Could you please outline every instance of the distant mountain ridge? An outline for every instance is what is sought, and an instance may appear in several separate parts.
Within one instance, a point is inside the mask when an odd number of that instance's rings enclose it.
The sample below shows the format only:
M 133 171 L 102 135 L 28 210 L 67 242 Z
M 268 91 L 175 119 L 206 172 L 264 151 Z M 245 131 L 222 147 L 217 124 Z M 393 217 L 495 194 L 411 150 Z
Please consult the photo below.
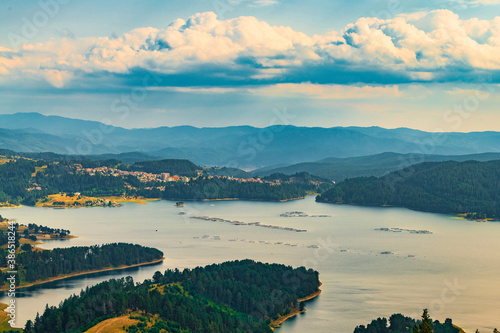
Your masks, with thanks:
M 403 154 L 387 152 L 379 154 L 365 156 L 345 158 L 329 158 L 314 162 L 307 162 L 285 166 L 270 167 L 254 170 L 251 174 L 262 176 L 267 176 L 276 173 L 283 173 L 289 175 L 299 172 L 306 172 L 321 177 L 338 182 L 348 178 L 368 176 L 382 176 L 390 172 L 398 170 L 421 162 L 466 161 L 470 160 L 483 161 L 500 160 L 500 153 L 488 153 L 461 155 L 429 155 L 413 153 Z
M 167 158 L 188 159 L 199 165 L 224 166 L 248 170 L 274 165 L 287 165 L 320 160 L 333 157 L 342 158 L 379 154 L 384 152 L 453 155 L 473 154 L 491 152 L 500 152 L 500 132 L 444 133 L 440 136 L 438 142 L 434 141 L 438 134 L 403 128 L 387 129 L 376 127 L 334 127 L 330 128 L 310 127 L 301 127 L 278 125 L 265 128 L 259 128 L 248 126 L 238 126 L 214 128 L 199 128 L 187 126 L 129 129 L 105 125 L 98 122 L 66 118 L 58 116 L 46 116 L 36 113 L 18 113 L 12 114 L 0 115 L 0 148 L 24 152 L 53 152 L 62 154 L 85 155 L 106 155 L 136 152 L 152 159 Z

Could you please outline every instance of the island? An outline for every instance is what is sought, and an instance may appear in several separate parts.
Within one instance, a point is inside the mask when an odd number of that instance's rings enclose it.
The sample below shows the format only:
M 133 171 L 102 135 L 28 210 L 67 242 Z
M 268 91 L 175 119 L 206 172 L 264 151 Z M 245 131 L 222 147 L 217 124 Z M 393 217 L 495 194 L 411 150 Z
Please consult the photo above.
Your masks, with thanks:
M 27 321 L 24 333 L 51 332 L 56 333 L 78 328 L 78 332 L 98 332 L 104 327 L 108 329 L 115 327 L 131 333 L 148 333 L 164 331 L 173 332 L 206 332 L 231 333 L 256 332 L 271 333 L 278 323 L 291 315 L 304 311 L 306 301 L 320 294 L 319 272 L 302 267 L 296 268 L 278 264 L 268 264 L 246 259 L 182 270 L 170 269 L 162 273 L 157 271 L 152 278 L 136 284 L 131 277 L 110 280 L 84 290 L 79 295 L 70 297 L 56 306 L 47 307 L 42 315 L 34 321 Z

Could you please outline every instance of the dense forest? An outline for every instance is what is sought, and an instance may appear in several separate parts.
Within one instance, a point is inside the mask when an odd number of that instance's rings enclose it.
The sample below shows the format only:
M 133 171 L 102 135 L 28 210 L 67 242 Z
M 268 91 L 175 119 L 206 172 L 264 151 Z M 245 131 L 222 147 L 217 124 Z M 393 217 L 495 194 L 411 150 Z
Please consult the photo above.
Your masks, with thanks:
M 95 197 L 96 196 L 106 196 L 121 195 L 125 193 L 125 183 L 122 177 L 113 177 L 97 174 L 93 175 L 85 174 L 74 174 L 70 168 L 62 164 L 49 164 L 43 172 L 38 172 L 33 181 L 44 189 L 50 194 L 63 192 L 68 193 L 78 192 L 85 196 Z
M 125 265 L 132 265 L 154 261 L 163 257 L 163 253 L 156 249 L 133 244 L 119 243 L 112 244 L 64 248 L 57 248 L 52 250 L 40 251 L 24 251 L 17 254 L 18 273 L 20 281 L 33 282 L 43 280 L 61 275 L 83 272 Z
M 29 197 L 36 197 L 36 193 L 30 194 L 26 189 L 30 187 L 30 182 L 32 175 L 36 170 L 36 163 L 29 160 L 22 159 L 17 161 L 10 161 L 1 165 L 0 166 L 0 203 L 4 203 L 8 202 L 16 205 L 27 199 Z M 41 195 L 38 197 L 42 197 L 45 195 Z
M 274 173 L 261 179 L 268 181 L 278 181 L 281 183 L 290 183 L 309 192 L 322 193 L 329 189 L 333 186 L 333 182 L 327 179 L 315 176 L 310 174 L 306 172 L 299 172 L 292 175 L 286 175 L 282 173 Z
M 316 271 L 275 264 L 267 264 L 246 260 L 211 265 L 204 268 L 199 267 L 191 270 L 168 270 L 163 274 L 157 271 L 152 279 L 135 285 L 131 277 L 107 281 L 86 289 L 77 296 L 73 296 L 62 302 L 56 307 L 47 307 L 42 315 L 26 323 L 25 333 L 68 332 L 83 332 L 103 320 L 140 311 L 144 316 L 156 316 L 154 327 L 138 325 L 128 332 L 160 332 L 160 328 L 170 332 L 212 332 L 216 333 L 271 332 L 270 323 L 280 315 L 285 315 L 298 306 L 297 300 L 318 291 L 320 282 Z
M 500 218 L 500 160 L 496 161 L 482 162 L 471 161 L 463 162 L 440 162 L 419 164 L 378 178 L 374 177 L 367 177 L 347 179 L 335 186 L 330 190 L 317 197 L 317 201 L 339 203 L 382 206 L 387 205 L 404 207 L 417 210 L 443 213 L 464 214 L 474 218 Z
M 49 226 L 38 225 L 34 223 L 29 223 L 23 233 L 24 236 L 34 234 L 47 234 L 52 236 L 55 238 L 63 238 L 71 233 L 69 232 L 71 231 L 64 229 L 47 227 Z
M 88 196 L 101 196 L 122 195 L 125 191 L 125 183 L 122 178 L 102 176 L 98 174 L 93 176 L 86 174 L 73 174 L 71 169 L 65 163 L 49 164 L 45 165 L 45 161 L 35 161 L 24 159 L 19 159 L 16 161 L 11 161 L 4 164 L 0 165 L 0 203 L 4 203 L 8 202 L 15 205 L 20 204 L 33 206 L 38 200 L 43 198 L 50 194 L 54 194 L 62 192 L 69 193 L 78 192 Z M 29 190 L 36 185 L 41 189 L 39 190 Z M 42 169 L 40 168 L 46 165 L 46 167 Z
M 361 325 L 354 329 L 354 333 L 425 333 L 429 332 L 438 333 L 461 333 L 460 329 L 454 326 L 451 319 L 446 319 L 444 323 L 440 323 L 438 320 L 432 321 L 427 310 L 424 310 L 421 320 L 416 320 L 412 318 L 403 316 L 402 314 L 393 314 L 388 320 L 385 318 L 379 318 L 366 325 L 367 326 Z
M 33 223 L 29 223 L 28 226 L 16 223 L 5 218 L 0 215 L 0 222 L 2 222 L 0 226 L 0 268 L 3 268 L 0 271 L 0 287 L 5 283 L 8 274 L 3 271 L 10 265 L 9 259 L 12 259 L 13 252 L 31 252 L 38 236 L 48 236 L 52 239 L 62 239 L 67 238 L 71 231 L 65 229 L 53 228 L 38 225 Z M 16 277 L 19 283 L 19 276 L 16 275 Z
M 204 177 L 188 182 L 190 183 L 176 182 L 167 183 L 164 191 L 156 194 L 154 192 L 149 195 L 158 196 L 164 199 L 181 200 L 207 200 L 232 198 L 252 200 L 275 201 L 285 200 L 304 197 L 307 191 L 292 184 L 272 185 L 267 183 L 247 182 L 242 182 L 221 178 L 208 178 Z M 148 196 L 147 192 L 143 192 L 140 195 Z
M 165 159 L 165 160 L 137 162 L 129 166 L 123 166 L 118 167 L 123 170 L 136 171 L 140 171 L 157 174 L 164 173 L 169 173 L 173 175 L 176 175 L 189 177 L 193 177 L 197 176 L 197 170 L 202 169 L 196 165 L 189 160 L 169 159 Z

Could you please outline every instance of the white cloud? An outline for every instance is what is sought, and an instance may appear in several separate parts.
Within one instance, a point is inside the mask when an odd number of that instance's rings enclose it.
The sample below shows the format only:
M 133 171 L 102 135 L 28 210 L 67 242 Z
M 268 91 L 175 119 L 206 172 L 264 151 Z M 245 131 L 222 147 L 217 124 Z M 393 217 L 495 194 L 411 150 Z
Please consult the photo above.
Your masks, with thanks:
M 71 73 L 65 71 L 53 70 L 45 70 L 44 69 L 43 74 L 46 80 L 55 87 L 59 88 L 63 87 L 66 82 L 71 78 Z
M 447 9 L 398 16 L 388 20 L 373 18 L 361 18 L 338 33 L 333 31 L 323 35 L 308 36 L 289 27 L 271 25 L 254 17 L 241 17 L 220 21 L 213 12 L 195 14 L 186 20 L 178 19 L 163 29 L 148 27 L 135 29 L 117 38 L 100 37 L 67 39 L 55 39 L 43 44 L 28 44 L 15 51 L 0 47 L 0 79 L 45 80 L 56 87 L 60 87 L 87 74 L 100 73 L 127 74 L 137 68 L 168 74 L 180 75 L 194 71 L 200 78 L 246 82 L 253 80 L 265 83 L 270 80 L 287 83 L 288 74 L 299 72 L 292 83 L 318 80 L 336 82 L 336 69 L 341 68 L 345 80 L 356 82 L 361 73 L 386 72 L 409 81 L 432 81 L 439 77 L 442 81 L 443 69 L 454 68 L 485 70 L 500 70 L 500 17 L 490 20 L 469 19 L 461 20 L 458 15 Z M 331 72 L 328 77 L 321 71 L 310 73 L 308 68 L 321 68 Z M 252 3 L 269 4 L 274 1 L 253 1 Z M 216 73 L 206 69 L 207 67 L 217 69 Z M 192 86 L 200 85 L 193 81 Z

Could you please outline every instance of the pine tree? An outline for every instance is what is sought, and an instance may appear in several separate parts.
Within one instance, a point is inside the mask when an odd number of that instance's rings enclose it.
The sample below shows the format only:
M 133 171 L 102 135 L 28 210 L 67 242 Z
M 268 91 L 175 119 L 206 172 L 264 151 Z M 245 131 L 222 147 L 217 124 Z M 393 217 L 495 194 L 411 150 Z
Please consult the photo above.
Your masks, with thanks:
M 413 333 L 433 333 L 432 322 L 432 320 L 431 320 L 427 309 L 424 309 L 421 323 L 413 328 Z
M 33 324 L 31 320 L 28 320 L 25 325 L 24 332 L 27 333 L 32 333 L 33 331 Z

